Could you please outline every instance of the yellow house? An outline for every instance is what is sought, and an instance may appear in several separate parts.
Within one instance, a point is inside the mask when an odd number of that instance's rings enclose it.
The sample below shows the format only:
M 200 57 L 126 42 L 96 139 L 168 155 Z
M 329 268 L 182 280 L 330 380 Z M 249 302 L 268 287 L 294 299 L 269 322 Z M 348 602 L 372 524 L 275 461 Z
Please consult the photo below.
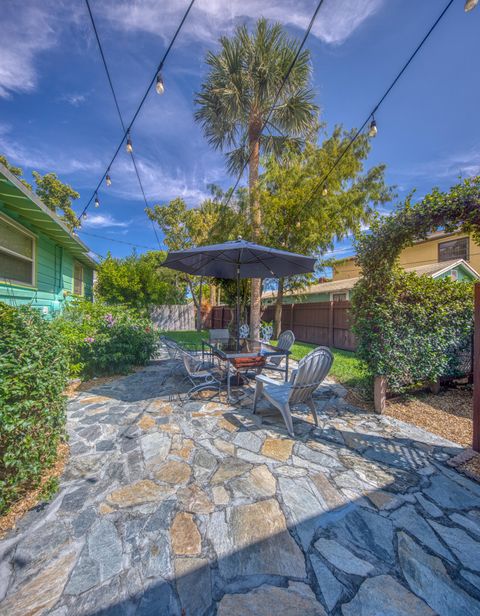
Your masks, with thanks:
M 460 281 L 467 281 L 480 280 L 480 248 L 468 234 L 437 232 L 430 235 L 427 240 L 419 241 L 412 246 L 403 250 L 399 259 L 400 264 L 406 271 L 438 278 L 448 277 Z M 338 301 L 350 300 L 353 288 L 360 278 L 360 270 L 354 256 L 334 262 L 332 280 L 312 285 L 304 290 L 284 294 L 283 303 Z M 276 297 L 276 291 L 270 291 L 263 294 L 262 298 L 267 305 L 274 302 Z
M 466 262 L 475 273 L 480 272 L 480 246 L 473 241 L 472 237 L 464 233 L 447 233 L 439 231 L 430 235 L 427 240 L 419 241 L 412 246 L 405 249 L 400 253 L 399 264 L 406 269 L 415 270 L 420 266 L 445 263 L 445 265 L 460 259 Z M 355 264 L 355 256 L 338 262 L 333 266 L 333 281 L 338 281 L 358 277 L 361 269 Z M 465 267 L 456 272 L 450 274 L 460 280 L 472 278 L 468 275 L 464 275 Z

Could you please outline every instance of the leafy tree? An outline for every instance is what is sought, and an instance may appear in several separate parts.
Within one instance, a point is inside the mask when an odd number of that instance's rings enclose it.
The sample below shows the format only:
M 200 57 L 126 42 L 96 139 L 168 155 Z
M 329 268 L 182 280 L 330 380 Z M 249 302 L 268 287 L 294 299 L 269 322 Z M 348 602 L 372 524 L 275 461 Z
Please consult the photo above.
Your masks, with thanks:
M 339 240 L 350 234 L 358 233 L 362 226 L 371 222 L 377 205 L 389 201 L 393 196 L 393 191 L 385 185 L 384 177 L 385 165 L 377 165 L 365 171 L 364 166 L 371 147 L 368 137 L 364 135 L 357 139 L 328 178 L 328 186 L 319 186 L 318 182 L 331 168 L 339 154 L 350 140 L 354 131 L 346 131 L 339 126 L 318 145 L 309 141 L 301 151 L 288 146 L 280 158 L 270 156 L 265 163 L 265 171 L 261 178 L 259 194 L 263 215 L 262 231 L 264 243 L 302 254 L 318 254 L 331 248 L 335 239 Z M 279 280 L 275 314 L 275 336 L 279 334 L 283 293 L 285 289 L 295 290 L 311 282 L 312 277 L 302 277 Z
M 100 300 L 112 304 L 124 304 L 142 311 L 147 309 L 151 306 L 166 304 L 180 304 L 186 301 L 186 286 L 179 276 L 172 270 L 160 267 L 165 258 L 165 253 L 161 251 L 149 251 L 139 256 L 134 253 L 124 258 L 115 258 L 109 253 L 98 268 L 96 282 L 96 294 Z
M 36 194 L 50 210 L 56 213 L 58 209 L 64 214 L 60 216 L 69 229 L 73 230 L 80 226 L 77 216 L 72 208 L 72 202 L 80 197 L 79 193 L 69 185 L 62 182 L 55 173 L 51 172 L 42 176 L 37 171 L 33 171 L 32 174 L 35 180 L 36 187 L 35 192 Z M 19 167 L 10 164 L 5 155 L 0 155 L 0 163 L 4 165 L 10 172 L 18 178 L 27 189 L 33 191 L 32 187 L 23 177 L 23 170 Z
M 215 185 L 210 186 L 211 197 L 206 199 L 196 208 L 189 208 L 183 199 L 179 198 L 174 199 L 165 205 L 157 205 L 153 208 L 146 208 L 147 215 L 153 220 L 157 222 L 164 235 L 164 241 L 169 250 L 180 250 L 193 246 L 199 246 L 234 239 L 242 228 L 245 215 L 246 201 L 244 191 L 240 190 L 230 201 L 229 206 L 225 206 L 225 193 Z M 196 307 L 198 316 L 197 327 L 201 326 L 200 309 L 202 303 L 203 279 L 185 274 L 180 274 L 188 287 Z
M 261 152 L 280 154 L 286 143 L 293 142 L 298 144 L 309 134 L 315 123 L 318 109 L 313 102 L 314 94 L 309 85 L 311 74 L 310 54 L 307 50 L 300 53 L 277 99 L 277 95 L 299 48 L 298 41 L 287 36 L 280 23 L 270 24 L 262 18 L 257 21 L 252 35 L 244 25 L 237 28 L 232 38 L 221 37 L 219 53 L 209 52 L 206 57 L 209 73 L 196 98 L 198 109 L 194 117 L 202 124 L 208 141 L 214 148 L 226 151 L 227 166 L 230 172 L 237 173 L 248 163 L 249 169 L 249 183 L 251 234 L 253 240 L 259 240 L 262 218 L 257 188 Z M 252 282 L 250 323 L 253 335 L 258 338 L 260 319 L 261 281 L 255 278 Z
M 36 193 L 46 206 L 55 213 L 60 209 L 63 213 L 62 218 L 66 225 L 72 230 L 80 226 L 77 216 L 72 207 L 72 202 L 80 197 L 79 193 L 69 185 L 62 182 L 55 173 L 51 172 L 42 176 L 37 172 L 33 170 L 32 174 L 35 180 L 36 186 Z

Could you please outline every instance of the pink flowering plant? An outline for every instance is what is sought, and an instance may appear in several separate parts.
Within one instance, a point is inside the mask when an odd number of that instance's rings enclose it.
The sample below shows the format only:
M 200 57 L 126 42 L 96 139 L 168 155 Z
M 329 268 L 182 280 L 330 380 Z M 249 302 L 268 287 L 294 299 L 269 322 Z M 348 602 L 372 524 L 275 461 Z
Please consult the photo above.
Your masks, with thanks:
M 104 375 L 128 373 L 133 367 L 146 364 L 153 354 L 158 338 L 158 332 L 149 319 L 139 314 L 135 310 L 122 306 L 114 306 L 82 300 L 75 300 L 65 310 L 63 314 L 55 320 L 54 326 L 61 330 L 70 356 L 70 375 L 85 378 Z

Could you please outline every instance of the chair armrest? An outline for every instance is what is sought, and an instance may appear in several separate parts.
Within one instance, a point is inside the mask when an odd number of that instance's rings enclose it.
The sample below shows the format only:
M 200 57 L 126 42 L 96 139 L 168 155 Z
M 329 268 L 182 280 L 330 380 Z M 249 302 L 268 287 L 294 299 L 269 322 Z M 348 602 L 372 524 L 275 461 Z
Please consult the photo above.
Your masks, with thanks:
M 272 385 L 276 385 L 276 386 L 280 385 L 279 381 L 271 378 L 265 375 L 256 375 L 255 378 L 256 381 L 262 382 L 265 384 Z

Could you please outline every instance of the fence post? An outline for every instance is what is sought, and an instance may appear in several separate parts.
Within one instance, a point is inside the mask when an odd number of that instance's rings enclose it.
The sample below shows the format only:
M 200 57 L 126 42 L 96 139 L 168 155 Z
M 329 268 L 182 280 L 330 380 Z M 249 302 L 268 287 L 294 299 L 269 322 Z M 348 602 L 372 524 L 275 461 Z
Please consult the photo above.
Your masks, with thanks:
M 334 339 L 334 302 L 330 300 L 329 304 L 328 327 L 328 346 L 333 349 Z
M 472 448 L 475 451 L 480 452 L 480 283 L 475 283 L 474 320 L 473 360 L 473 386 L 474 390 L 473 403 L 473 415 L 472 420 L 473 425 Z
M 383 414 L 385 410 L 386 402 L 386 378 L 383 376 L 375 376 L 374 381 L 374 407 L 376 413 Z

